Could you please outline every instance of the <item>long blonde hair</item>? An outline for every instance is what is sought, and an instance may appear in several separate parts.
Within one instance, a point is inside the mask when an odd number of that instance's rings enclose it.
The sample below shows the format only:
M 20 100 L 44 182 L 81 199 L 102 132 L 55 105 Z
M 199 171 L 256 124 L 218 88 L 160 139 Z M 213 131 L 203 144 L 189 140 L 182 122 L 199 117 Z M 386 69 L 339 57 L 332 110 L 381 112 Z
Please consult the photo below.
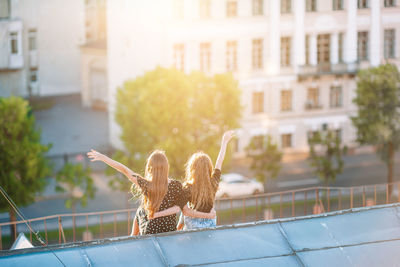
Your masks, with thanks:
M 164 152 L 159 150 L 155 150 L 148 158 L 147 160 L 145 172 L 145 178 L 149 181 L 149 185 L 147 189 L 147 194 L 142 194 L 142 204 L 145 209 L 149 212 L 150 217 L 153 217 L 154 213 L 158 211 L 165 195 L 168 189 L 168 179 L 169 165 L 168 160 Z
M 215 194 L 218 188 L 218 183 L 211 181 L 211 177 L 213 169 L 212 161 L 208 155 L 202 152 L 194 153 L 186 164 L 186 180 L 183 186 L 187 186 L 191 185 L 191 198 L 189 201 L 189 207 L 197 210 L 206 208 L 213 205 Z

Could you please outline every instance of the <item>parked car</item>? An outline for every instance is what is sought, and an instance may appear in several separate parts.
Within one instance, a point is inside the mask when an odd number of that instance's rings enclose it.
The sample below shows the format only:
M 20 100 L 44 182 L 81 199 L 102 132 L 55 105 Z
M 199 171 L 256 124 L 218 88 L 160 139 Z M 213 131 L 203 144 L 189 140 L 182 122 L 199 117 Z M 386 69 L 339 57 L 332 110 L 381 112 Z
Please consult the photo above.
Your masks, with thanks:
M 216 198 L 227 197 L 231 197 L 247 195 L 257 194 L 265 192 L 262 183 L 258 182 L 253 179 L 247 178 L 240 174 L 234 173 L 229 173 L 222 175 L 220 185 L 219 183 L 219 188 L 216 194 Z

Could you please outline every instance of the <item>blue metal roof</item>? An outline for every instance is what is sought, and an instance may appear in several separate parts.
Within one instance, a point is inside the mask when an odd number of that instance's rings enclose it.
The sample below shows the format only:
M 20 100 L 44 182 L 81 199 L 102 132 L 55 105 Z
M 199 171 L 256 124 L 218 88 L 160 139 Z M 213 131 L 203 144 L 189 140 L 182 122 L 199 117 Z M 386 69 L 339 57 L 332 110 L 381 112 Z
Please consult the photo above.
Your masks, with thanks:
M 145 236 L 135 238 L 127 237 L 76 243 L 15 251 L 0 251 L 0 266 L 62 266 L 61 262 L 66 266 L 227 266 L 390 266 L 400 266 L 400 204 L 387 205 L 342 211 L 320 215 L 227 226 L 223 226 L 210 229 L 177 232 Z

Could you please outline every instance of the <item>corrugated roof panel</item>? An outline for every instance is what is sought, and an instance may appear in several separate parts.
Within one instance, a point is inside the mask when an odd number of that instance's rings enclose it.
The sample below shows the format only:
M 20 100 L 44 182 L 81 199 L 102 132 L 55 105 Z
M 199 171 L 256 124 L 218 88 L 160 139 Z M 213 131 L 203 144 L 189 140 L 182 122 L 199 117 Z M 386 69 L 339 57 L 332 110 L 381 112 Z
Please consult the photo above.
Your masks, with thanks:
M 390 241 L 378 243 L 371 243 L 348 247 L 344 247 L 327 249 L 302 252 L 299 252 L 298 255 L 303 263 L 307 266 L 322 266 L 326 267 L 345 266 L 361 266 L 365 267 L 372 266 L 400 266 L 400 241 L 396 240 L 397 241 Z
M 207 263 L 231 261 L 272 256 L 288 255 L 292 253 L 290 248 L 279 231 L 277 224 L 265 224 L 246 227 L 221 229 L 219 230 L 212 230 L 193 232 L 184 232 L 178 235 L 171 235 L 160 238 L 157 238 L 161 248 L 169 263 L 173 266 L 180 264 L 192 264 Z
M 229 262 L 210 264 L 204 266 L 219 267 L 244 267 L 242 266 L 251 267 L 259 267 L 264 266 L 268 267 L 269 266 L 274 267 L 276 266 L 295 267 L 301 266 L 297 260 L 295 256 L 285 256 L 281 257 L 273 257 L 258 259 L 245 260 L 232 262 Z
M 283 222 L 282 226 L 288 237 L 292 246 L 295 250 L 310 249 L 348 245 L 379 240 L 387 240 L 400 238 L 400 222 L 398 209 L 391 207 L 386 208 L 366 210 L 359 212 L 342 214 L 339 216 L 320 217 L 309 220 L 299 220 Z

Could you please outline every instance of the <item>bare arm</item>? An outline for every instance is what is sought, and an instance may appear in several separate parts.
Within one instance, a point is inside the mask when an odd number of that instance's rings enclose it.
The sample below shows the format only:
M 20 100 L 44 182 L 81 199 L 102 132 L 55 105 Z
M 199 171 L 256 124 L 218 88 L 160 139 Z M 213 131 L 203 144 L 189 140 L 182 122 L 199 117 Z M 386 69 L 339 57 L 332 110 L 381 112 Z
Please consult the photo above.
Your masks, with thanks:
M 234 131 L 231 130 L 224 133 L 221 144 L 221 146 L 217 160 L 215 164 L 215 169 L 217 169 L 221 170 L 222 165 L 225 155 L 228 142 L 235 136 Z
M 135 216 L 133 227 L 132 225 L 132 229 L 131 236 L 135 236 L 139 235 L 139 226 L 136 218 Z
M 175 214 L 180 212 L 182 210 L 179 208 L 180 207 L 176 205 L 172 207 L 155 213 L 154 214 L 153 218 L 150 219 L 155 219 L 155 218 L 167 216 Z
M 216 218 L 216 212 L 213 208 L 209 213 L 200 212 L 195 210 L 190 209 L 187 205 L 185 205 L 182 211 L 185 216 L 194 217 L 199 218 L 212 219 Z
M 131 181 L 135 184 L 138 185 L 137 178 L 133 175 L 137 174 L 124 165 L 96 151 L 92 149 L 91 151 L 87 153 L 88 157 L 93 161 L 102 161 L 111 167 L 123 174 Z

